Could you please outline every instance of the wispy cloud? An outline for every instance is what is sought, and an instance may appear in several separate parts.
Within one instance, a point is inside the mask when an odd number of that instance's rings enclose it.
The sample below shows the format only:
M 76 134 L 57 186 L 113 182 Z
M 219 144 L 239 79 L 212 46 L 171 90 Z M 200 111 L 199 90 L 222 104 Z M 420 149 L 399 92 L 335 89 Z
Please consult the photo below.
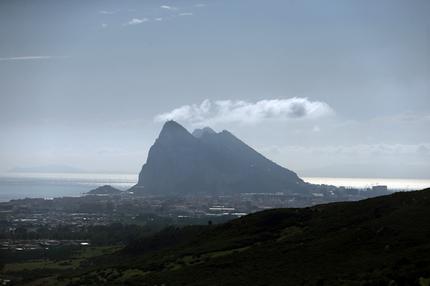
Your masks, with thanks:
M 168 10 L 177 10 L 177 8 L 172 6 L 166 5 L 161 5 L 160 8 Z
M 107 28 L 108 26 L 108 24 L 104 23 L 102 23 L 101 26 L 103 28 Z
M 201 8 L 206 6 L 206 4 L 200 3 L 196 4 L 195 3 L 194 7 Z
M 61 59 L 68 58 L 68 56 L 21 56 L 19 57 L 6 57 L 0 58 L 0 61 L 19 61 L 36 60 L 44 60 L 57 59 Z
M 106 10 L 102 10 L 98 12 L 100 13 L 98 14 L 108 15 L 112 15 L 118 12 L 119 11 L 110 11 Z
M 163 18 L 162 17 L 158 17 L 158 18 L 153 19 L 156 21 L 163 21 Z
M 318 101 L 311 101 L 306 98 L 301 98 L 296 97 L 287 99 L 277 99 L 261 100 L 254 103 L 250 102 L 234 100 L 229 100 L 213 101 L 206 99 L 200 104 L 185 105 L 168 112 L 157 115 L 153 120 L 161 122 L 169 120 L 175 120 L 192 124 L 197 126 L 206 125 L 210 125 L 218 123 L 239 123 L 250 124 L 270 120 L 310 119 L 316 118 L 333 113 L 332 108 L 326 103 Z
M 134 18 L 132 19 L 123 25 L 136 25 L 141 24 L 145 22 L 147 22 L 150 20 L 146 18 L 139 19 L 137 18 Z
M 182 12 L 184 13 L 180 13 L 177 15 L 182 16 L 191 16 L 194 14 L 190 12 Z

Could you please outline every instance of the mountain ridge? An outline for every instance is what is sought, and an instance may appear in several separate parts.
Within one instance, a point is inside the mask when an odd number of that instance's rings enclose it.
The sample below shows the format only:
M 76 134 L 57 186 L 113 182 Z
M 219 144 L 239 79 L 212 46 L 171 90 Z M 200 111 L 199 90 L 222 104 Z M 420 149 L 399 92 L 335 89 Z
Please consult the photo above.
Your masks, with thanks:
M 274 193 L 279 192 L 308 194 L 308 184 L 298 177 L 297 174 L 269 160 L 228 131 L 224 130 L 218 133 L 208 127 L 197 129 L 192 133 L 188 132 L 184 127 L 174 121 L 166 121 L 158 137 L 149 150 L 147 162 L 143 165 L 138 182 L 131 190 L 151 194 L 232 194 L 257 192 L 262 193 Z

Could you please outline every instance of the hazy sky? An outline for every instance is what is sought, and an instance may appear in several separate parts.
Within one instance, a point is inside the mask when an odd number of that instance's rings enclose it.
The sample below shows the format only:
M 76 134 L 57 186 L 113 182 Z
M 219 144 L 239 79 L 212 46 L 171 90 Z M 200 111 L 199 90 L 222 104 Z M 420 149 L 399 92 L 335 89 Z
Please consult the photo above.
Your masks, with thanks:
M 305 176 L 400 177 L 430 178 L 430 1 L 408 0 L 305 1 L 299 0 L 260 1 L 252 0 L 174 1 L 146 0 L 132 1 L 0 0 L 0 172 L 19 166 L 68 165 L 96 172 L 138 172 L 165 119 L 175 119 L 189 129 L 209 124 L 217 131 L 227 129 L 274 161 Z

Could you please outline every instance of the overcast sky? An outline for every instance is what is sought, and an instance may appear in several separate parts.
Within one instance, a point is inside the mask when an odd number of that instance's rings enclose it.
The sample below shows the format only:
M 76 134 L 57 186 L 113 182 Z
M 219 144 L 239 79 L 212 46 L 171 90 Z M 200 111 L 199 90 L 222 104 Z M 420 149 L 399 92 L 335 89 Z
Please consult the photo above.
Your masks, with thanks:
M 175 1 L 147 0 L 131 1 L 1 0 L 0 9 L 0 172 L 20 166 L 69 165 L 92 172 L 116 172 L 137 173 L 146 159 L 148 150 L 157 136 L 164 120 L 174 119 L 189 129 L 209 125 L 217 131 L 227 129 L 272 160 L 305 176 L 430 178 L 430 0 L 359 0 L 353 1 L 251 0 Z

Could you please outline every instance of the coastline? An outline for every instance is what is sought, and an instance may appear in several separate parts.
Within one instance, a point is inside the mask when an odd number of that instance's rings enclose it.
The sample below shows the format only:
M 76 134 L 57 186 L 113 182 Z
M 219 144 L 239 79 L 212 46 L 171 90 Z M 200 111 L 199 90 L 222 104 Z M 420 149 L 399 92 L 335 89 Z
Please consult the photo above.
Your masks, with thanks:
M 68 196 L 79 196 L 93 188 L 103 185 L 110 185 L 123 190 L 127 189 L 134 185 L 137 181 L 137 174 L 113 174 L 91 173 L 4 173 L 0 175 L 0 202 L 5 202 L 12 199 L 35 198 L 46 198 Z M 324 184 L 338 186 L 351 187 L 361 189 L 365 189 L 377 185 L 386 185 L 389 190 L 395 191 L 402 190 L 406 191 L 423 189 L 430 186 L 430 179 L 370 178 L 344 178 L 322 177 L 303 177 L 304 181 L 314 184 Z

